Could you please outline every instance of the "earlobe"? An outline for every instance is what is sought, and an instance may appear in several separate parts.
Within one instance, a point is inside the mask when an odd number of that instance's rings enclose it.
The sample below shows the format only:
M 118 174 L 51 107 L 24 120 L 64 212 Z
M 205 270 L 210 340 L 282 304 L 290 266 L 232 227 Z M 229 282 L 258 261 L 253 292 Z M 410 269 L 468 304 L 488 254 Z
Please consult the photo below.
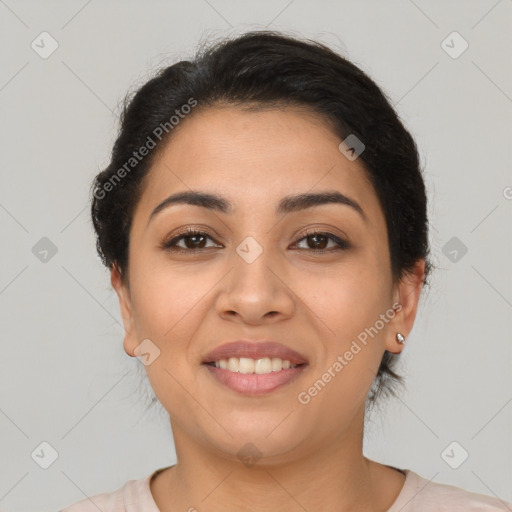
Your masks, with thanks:
M 123 346 L 126 354 L 135 358 L 134 351 L 137 345 L 136 341 L 134 321 L 132 311 L 130 293 L 125 283 L 123 282 L 121 274 L 116 264 L 114 263 L 111 269 L 111 283 L 118 297 L 123 324 L 125 333 L 124 336 Z
M 409 335 L 412 330 L 417 311 L 419 301 L 425 278 L 425 260 L 419 259 L 411 270 L 404 275 L 396 287 L 395 291 L 393 308 L 395 311 L 395 315 L 390 323 L 388 327 L 388 333 L 386 341 L 386 350 L 393 353 L 397 354 L 401 352 Z

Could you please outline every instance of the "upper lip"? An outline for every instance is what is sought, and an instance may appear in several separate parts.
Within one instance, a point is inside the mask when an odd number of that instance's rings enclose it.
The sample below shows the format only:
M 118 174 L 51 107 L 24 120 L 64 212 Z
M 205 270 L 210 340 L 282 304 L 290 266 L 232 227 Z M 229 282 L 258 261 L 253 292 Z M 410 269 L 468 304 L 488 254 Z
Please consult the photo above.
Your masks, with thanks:
M 271 341 L 259 341 L 239 340 L 226 343 L 219 346 L 207 354 L 203 359 L 203 363 L 209 363 L 232 357 L 243 357 L 255 359 L 259 359 L 267 357 L 271 358 L 275 357 L 284 360 L 289 360 L 292 365 L 307 364 L 306 358 L 296 351 L 280 343 Z

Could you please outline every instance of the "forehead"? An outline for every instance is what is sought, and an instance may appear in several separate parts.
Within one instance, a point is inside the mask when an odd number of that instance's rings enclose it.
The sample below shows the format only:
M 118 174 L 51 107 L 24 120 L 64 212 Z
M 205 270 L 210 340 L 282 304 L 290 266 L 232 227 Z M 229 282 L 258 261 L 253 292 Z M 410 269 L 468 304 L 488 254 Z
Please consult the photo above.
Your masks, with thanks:
M 321 115 L 302 108 L 292 107 L 254 111 L 231 106 L 209 108 L 197 111 L 183 120 L 159 154 L 147 176 L 146 185 L 139 207 L 146 212 L 173 192 L 193 189 L 215 193 L 226 197 L 235 207 L 235 212 L 260 205 L 267 207 L 286 195 L 335 189 L 365 205 L 365 209 L 373 210 L 376 215 L 380 207 L 361 159 L 349 161 L 338 148 L 341 140 Z

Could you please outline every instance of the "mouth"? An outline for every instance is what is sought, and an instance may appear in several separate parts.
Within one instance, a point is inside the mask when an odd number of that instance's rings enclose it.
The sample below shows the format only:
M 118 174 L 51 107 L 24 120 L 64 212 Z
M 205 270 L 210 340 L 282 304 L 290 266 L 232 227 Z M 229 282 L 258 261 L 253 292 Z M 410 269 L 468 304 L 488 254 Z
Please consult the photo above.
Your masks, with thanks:
M 231 357 L 228 359 L 222 359 L 208 363 L 205 363 L 211 366 L 232 372 L 236 372 L 244 374 L 268 374 L 273 372 L 277 372 L 291 368 L 295 368 L 302 365 L 293 364 L 288 360 L 275 357 L 265 357 L 256 359 L 241 357 Z
M 261 342 L 237 341 L 222 345 L 208 354 L 203 360 L 202 365 L 208 369 L 210 375 L 219 383 L 241 394 L 256 395 L 268 393 L 292 382 L 308 365 L 307 359 L 296 351 L 278 343 L 266 341 Z

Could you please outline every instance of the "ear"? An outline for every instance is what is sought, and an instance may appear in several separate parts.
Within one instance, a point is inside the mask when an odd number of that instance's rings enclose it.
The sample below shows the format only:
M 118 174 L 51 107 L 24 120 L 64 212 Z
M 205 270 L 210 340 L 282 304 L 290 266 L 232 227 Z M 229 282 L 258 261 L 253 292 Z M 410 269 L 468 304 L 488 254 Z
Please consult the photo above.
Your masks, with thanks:
M 117 265 L 114 263 L 111 270 L 111 283 L 119 299 L 121 314 L 125 330 L 123 346 L 126 353 L 130 356 L 135 357 L 134 351 L 137 345 L 135 325 L 132 309 L 130 291 L 127 285 L 123 282 L 120 271 L 118 269 Z
M 425 277 L 425 260 L 421 259 L 416 262 L 412 270 L 406 273 L 395 287 L 393 294 L 393 307 L 395 314 L 388 325 L 385 347 L 387 351 L 397 354 L 403 350 L 404 344 L 398 343 L 396 336 L 398 332 L 403 335 L 406 341 L 412 330 Z

